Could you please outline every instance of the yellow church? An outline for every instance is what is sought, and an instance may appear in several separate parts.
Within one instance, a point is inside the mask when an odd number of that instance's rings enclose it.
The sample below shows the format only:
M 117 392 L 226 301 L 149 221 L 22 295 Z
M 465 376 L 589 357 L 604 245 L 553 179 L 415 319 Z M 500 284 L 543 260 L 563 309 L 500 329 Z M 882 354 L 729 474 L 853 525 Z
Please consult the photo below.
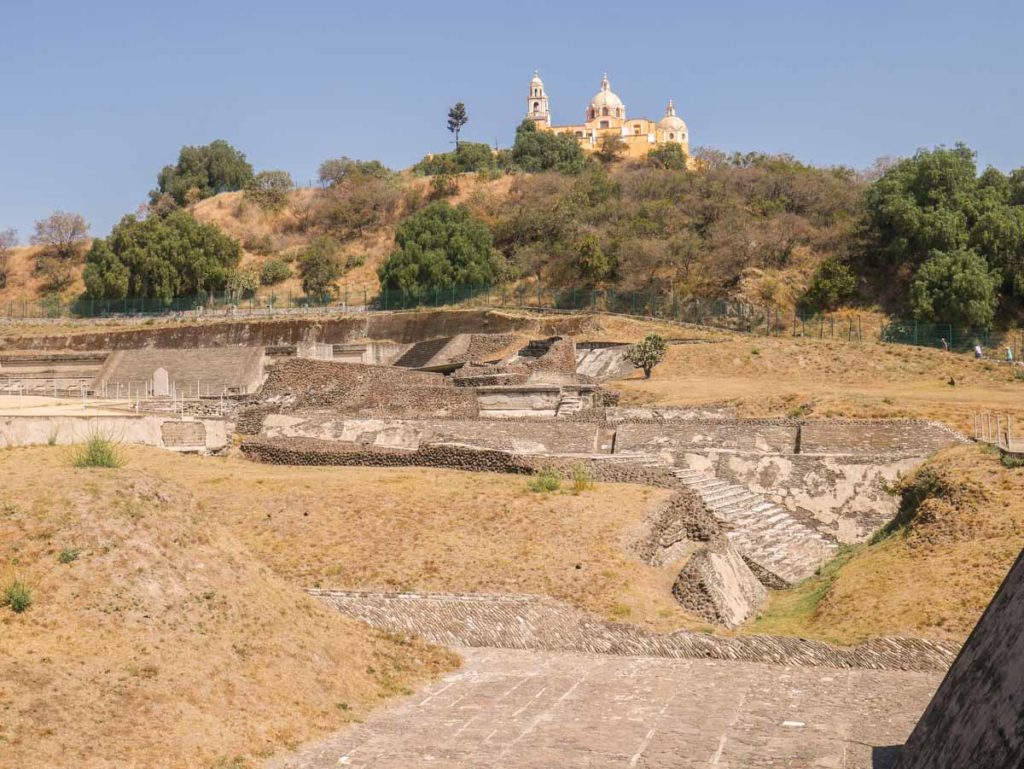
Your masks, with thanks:
M 646 118 L 628 118 L 624 103 L 611 89 L 607 73 L 603 77 L 599 91 L 591 100 L 586 110 L 584 123 L 576 125 L 552 126 L 549 100 L 539 73 L 535 72 L 530 84 L 527 118 L 533 121 L 539 129 L 550 130 L 556 133 L 574 135 L 583 149 L 592 152 L 601 148 L 602 140 L 607 136 L 618 136 L 625 145 L 623 155 L 635 159 L 642 158 L 654 147 L 660 144 L 678 143 L 689 158 L 689 135 L 687 125 L 676 113 L 673 101 L 669 99 L 664 116 L 656 122 Z

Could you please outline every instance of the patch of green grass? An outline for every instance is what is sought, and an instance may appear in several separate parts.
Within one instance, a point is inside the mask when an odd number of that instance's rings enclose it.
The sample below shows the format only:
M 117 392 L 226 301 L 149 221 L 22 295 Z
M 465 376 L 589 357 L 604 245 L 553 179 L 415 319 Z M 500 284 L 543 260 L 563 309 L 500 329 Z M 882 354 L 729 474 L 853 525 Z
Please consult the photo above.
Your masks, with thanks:
M 80 554 L 80 549 L 76 548 L 63 548 L 58 555 L 58 561 L 62 564 L 69 564 L 76 560 Z
M 827 594 L 843 566 L 853 558 L 864 546 L 841 545 L 836 557 L 819 568 L 814 576 L 787 590 L 773 591 L 768 608 L 751 624 L 751 630 L 756 633 L 783 635 L 802 635 L 813 620 L 820 604 Z
M 92 435 L 82 444 L 78 444 L 71 449 L 71 462 L 73 466 L 81 468 L 91 467 L 108 468 L 118 468 L 123 466 L 126 461 L 117 443 L 105 437 L 98 435 Z
M 544 493 L 557 491 L 560 487 L 561 483 L 561 477 L 556 469 L 549 467 L 543 467 L 536 471 L 530 480 L 528 485 L 531 491 L 538 493 Z
M 0 606 L 9 606 L 16 613 L 21 613 L 30 608 L 33 602 L 33 597 L 32 592 L 28 585 L 17 579 L 15 579 L 4 588 L 2 596 L 0 596 Z

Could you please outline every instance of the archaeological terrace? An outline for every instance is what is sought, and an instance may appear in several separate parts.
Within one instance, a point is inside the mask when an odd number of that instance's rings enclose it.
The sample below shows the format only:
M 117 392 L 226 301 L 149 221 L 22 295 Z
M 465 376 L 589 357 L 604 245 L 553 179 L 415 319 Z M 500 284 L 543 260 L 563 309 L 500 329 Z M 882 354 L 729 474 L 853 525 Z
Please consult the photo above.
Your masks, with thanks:
M 599 482 L 637 483 L 671 492 L 625 546 L 632 558 L 673 570 L 672 598 L 709 631 L 660 634 L 601 618 L 543 595 L 392 593 L 307 589 L 338 611 L 386 631 L 411 633 L 464 651 L 466 669 L 356 728 L 270 764 L 278 767 L 413 766 L 433 755 L 444 766 L 891 766 L 944 673 L 961 651 L 955 643 L 882 637 L 851 648 L 797 638 L 729 634 L 763 609 L 770 590 L 786 589 L 813 575 L 845 546 L 864 542 L 897 513 L 898 500 L 886 488 L 935 452 L 967 439 L 944 425 L 924 420 L 744 419 L 727 404 L 687 408 L 623 405 L 608 383 L 632 374 L 624 340 L 598 336 L 584 315 L 524 316 L 455 311 L 144 328 L 104 328 L 81 334 L 4 338 L 0 350 L 0 447 L 75 443 L 98 431 L 121 441 L 202 454 L 238 453 L 254 462 L 282 465 L 446 468 L 527 475 L 546 469 L 570 479 L 582 469 Z M 934 702 L 911 742 L 918 753 L 942 741 Z M 680 328 L 670 344 L 716 344 Z M 906 756 L 907 769 L 933 765 Z

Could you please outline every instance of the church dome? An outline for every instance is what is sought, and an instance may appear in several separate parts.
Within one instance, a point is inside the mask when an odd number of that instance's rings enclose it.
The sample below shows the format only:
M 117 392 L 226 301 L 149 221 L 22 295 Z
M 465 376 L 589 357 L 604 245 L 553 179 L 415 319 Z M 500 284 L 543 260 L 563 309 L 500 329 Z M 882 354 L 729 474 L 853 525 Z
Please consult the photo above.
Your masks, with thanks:
M 666 108 L 665 115 L 657 124 L 658 128 L 664 131 L 669 131 L 679 133 L 686 133 L 687 127 L 685 121 L 676 115 L 673 101 L 670 99 Z
M 611 90 L 607 75 L 605 74 L 602 81 L 600 90 L 592 99 L 590 105 L 592 109 L 599 111 L 603 108 L 607 108 L 611 109 L 618 108 L 624 110 L 624 105 L 620 98 Z
M 539 75 L 539 72 L 535 70 L 533 77 L 531 81 L 531 86 L 536 86 L 543 87 L 543 83 Z

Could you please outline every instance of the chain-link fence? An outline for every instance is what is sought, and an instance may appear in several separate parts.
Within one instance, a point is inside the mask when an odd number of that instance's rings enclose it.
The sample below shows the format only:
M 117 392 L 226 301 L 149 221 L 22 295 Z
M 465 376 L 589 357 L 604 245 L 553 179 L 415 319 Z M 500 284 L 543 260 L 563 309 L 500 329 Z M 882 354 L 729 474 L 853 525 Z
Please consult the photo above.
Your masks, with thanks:
M 694 324 L 760 335 L 805 337 L 857 342 L 870 340 L 954 350 L 968 350 L 978 345 L 987 349 L 1009 347 L 1019 359 L 1024 341 L 1016 331 L 995 335 L 990 330 L 901 320 L 883 322 L 876 316 L 788 313 L 771 306 L 729 300 L 677 295 L 671 292 L 580 288 L 457 286 L 441 287 L 415 292 L 343 284 L 332 295 L 312 296 L 265 289 L 249 294 L 213 293 L 167 299 L 141 298 L 102 300 L 83 298 L 66 303 L 51 299 L 0 304 L 0 317 L 11 319 L 36 319 L 130 317 L 189 315 L 275 314 L 320 308 L 341 311 L 394 311 L 428 307 L 465 306 L 603 312 Z

